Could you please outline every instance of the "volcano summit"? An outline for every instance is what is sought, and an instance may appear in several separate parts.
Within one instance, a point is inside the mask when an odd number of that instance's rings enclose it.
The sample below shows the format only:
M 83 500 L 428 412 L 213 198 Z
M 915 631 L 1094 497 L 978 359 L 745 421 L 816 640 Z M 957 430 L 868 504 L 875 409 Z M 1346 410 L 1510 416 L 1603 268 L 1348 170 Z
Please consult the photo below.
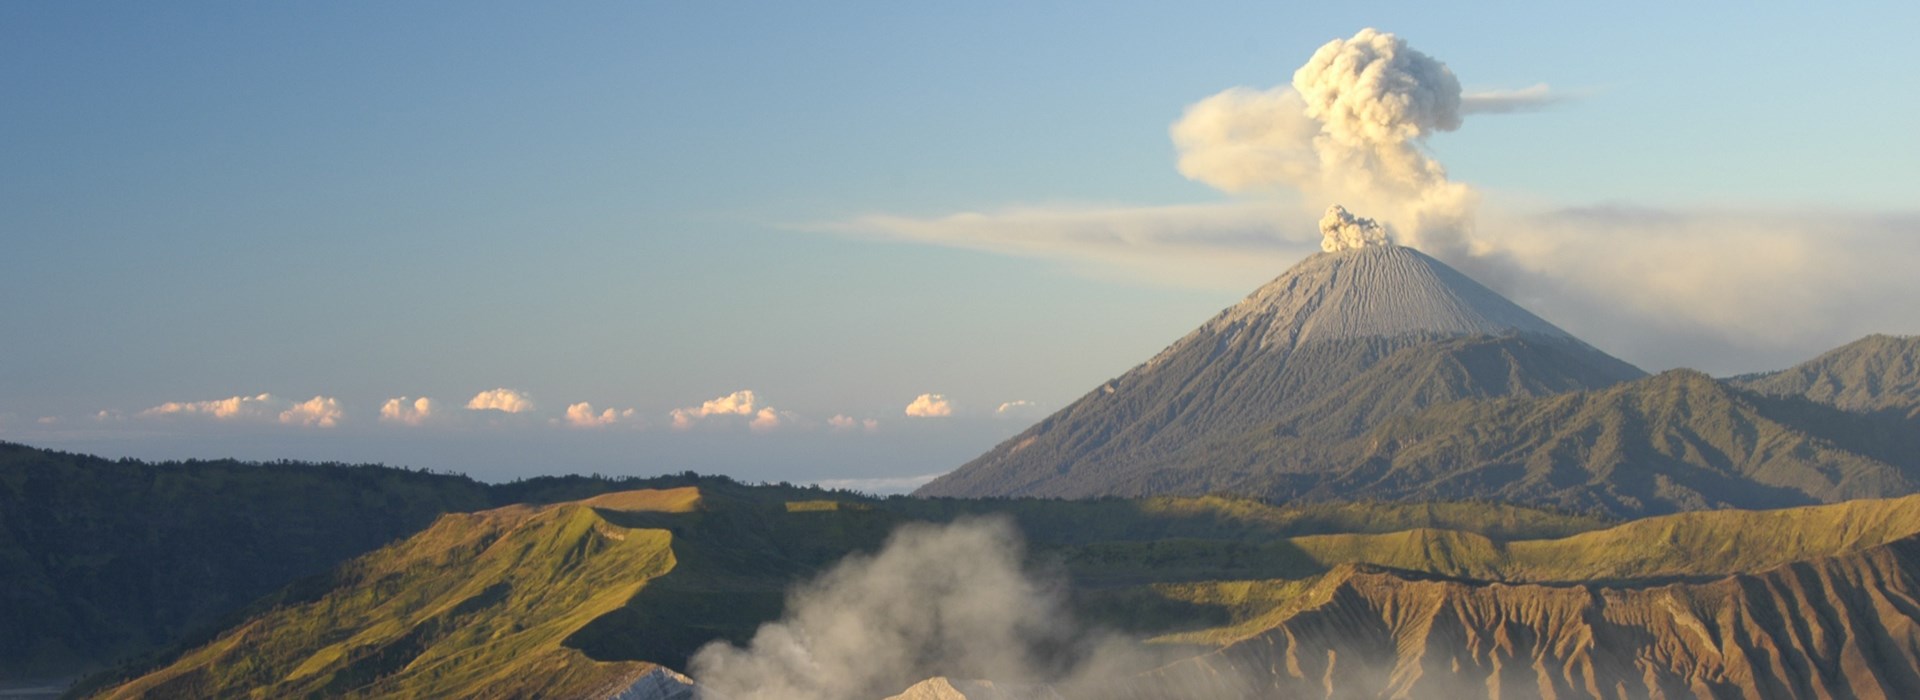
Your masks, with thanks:
M 1296 450 L 1298 441 L 1327 442 L 1357 436 L 1384 420 L 1442 402 L 1494 396 L 1539 396 L 1603 387 L 1644 376 L 1637 368 L 1601 352 L 1434 258 L 1391 242 L 1379 225 L 1335 206 L 1321 223 L 1326 251 L 1308 258 L 1145 362 L 917 493 L 929 496 L 1102 496 L 1230 490 L 1273 494 L 1277 452 Z
M 1878 417 L 1755 392 L 1686 369 L 1652 376 L 1602 352 L 1432 257 L 1392 242 L 1379 225 L 1334 206 L 1322 221 L 1325 252 L 1309 257 L 1150 359 L 971 462 L 921 488 L 916 495 L 1084 497 L 1224 493 L 1294 501 L 1489 499 L 1629 517 L 1720 507 L 1765 508 L 1901 495 L 1920 488 L 1920 436 Z

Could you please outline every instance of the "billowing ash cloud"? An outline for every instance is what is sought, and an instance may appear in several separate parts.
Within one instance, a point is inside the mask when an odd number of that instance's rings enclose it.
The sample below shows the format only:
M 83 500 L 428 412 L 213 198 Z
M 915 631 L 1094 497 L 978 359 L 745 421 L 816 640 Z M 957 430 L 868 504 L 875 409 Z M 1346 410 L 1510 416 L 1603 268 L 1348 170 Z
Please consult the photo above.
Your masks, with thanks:
M 1022 568 L 1023 546 L 1016 529 L 1005 519 L 962 520 L 952 525 L 908 524 L 898 529 L 876 555 L 853 555 L 817 579 L 792 592 L 784 618 L 761 626 L 745 648 L 717 642 L 699 650 L 690 661 L 690 674 L 711 696 L 739 700 L 834 700 L 887 697 L 932 676 L 1025 683 L 1044 682 L 1066 690 L 1088 678 L 1111 678 L 1152 668 L 1147 658 L 1110 637 L 1089 632 L 1072 622 L 1059 583 L 1029 576 Z
M 1383 246 L 1392 244 L 1384 227 L 1373 219 L 1355 216 L 1339 205 L 1332 205 L 1319 223 L 1323 239 L 1321 245 L 1323 252 L 1335 252 L 1360 249 L 1369 246 Z
M 1407 242 L 1441 257 L 1466 253 L 1476 195 L 1467 187 L 1449 180 L 1445 169 L 1421 147 L 1430 134 L 1458 129 L 1462 122 L 1462 91 L 1458 80 L 1444 64 L 1412 48 L 1397 36 L 1369 28 L 1322 46 L 1294 75 L 1291 85 L 1261 91 L 1235 87 L 1193 104 L 1171 129 L 1183 175 L 1232 193 L 1293 189 L 1326 204 L 1344 202 L 1378 214 L 1409 238 Z

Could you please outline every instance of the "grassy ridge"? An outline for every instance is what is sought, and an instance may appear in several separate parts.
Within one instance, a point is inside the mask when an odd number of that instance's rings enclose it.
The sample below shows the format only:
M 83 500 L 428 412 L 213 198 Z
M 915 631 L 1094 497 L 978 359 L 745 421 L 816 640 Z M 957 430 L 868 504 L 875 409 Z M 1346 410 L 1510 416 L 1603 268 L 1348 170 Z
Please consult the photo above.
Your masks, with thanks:
M 255 464 L 228 460 L 157 463 L 104 459 L 0 443 L 0 571 L 6 572 L 0 591 L 0 679 L 69 672 L 169 643 L 298 578 L 323 572 L 337 563 L 424 528 L 443 512 L 484 508 L 491 504 L 486 485 L 461 477 L 374 466 L 291 463 Z
M 556 506 L 514 506 L 471 514 L 446 515 L 421 534 L 357 560 L 337 574 L 333 588 L 318 599 L 276 607 L 160 670 L 103 693 L 104 697 L 224 696 L 242 689 L 272 697 L 432 696 L 441 697 L 573 695 L 651 670 L 646 664 L 601 664 L 559 644 L 583 626 L 625 603 L 648 582 L 672 570 L 676 563 L 668 531 L 622 527 L 602 516 L 607 512 L 686 512 L 699 502 L 695 488 L 625 493 Z

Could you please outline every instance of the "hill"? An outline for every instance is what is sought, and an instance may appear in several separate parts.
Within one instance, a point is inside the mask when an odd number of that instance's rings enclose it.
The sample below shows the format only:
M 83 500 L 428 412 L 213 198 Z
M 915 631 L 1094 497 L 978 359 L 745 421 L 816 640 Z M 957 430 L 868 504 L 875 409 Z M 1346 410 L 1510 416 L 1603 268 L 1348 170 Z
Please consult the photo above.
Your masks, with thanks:
M 182 636 L 208 628 L 243 605 L 297 579 L 322 572 L 343 561 L 420 530 L 441 513 L 489 506 L 487 487 L 468 478 L 373 466 L 207 461 L 159 463 L 104 459 L 0 443 L 0 571 L 7 572 L 0 590 L 0 679 L 68 674 L 179 641 Z
M 597 477 L 545 477 L 488 485 L 463 476 L 370 465 L 205 460 L 162 462 L 105 459 L 0 442 L 0 677 L 0 681 L 64 677 L 110 666 L 191 639 L 202 639 L 231 623 L 230 616 L 261 596 L 427 528 L 440 514 L 481 510 L 506 504 L 569 501 L 617 490 L 721 481 L 692 475 L 617 480 Z
M 1197 456 L 1202 449 L 1218 450 L 1223 438 L 1269 428 L 1322 440 L 1350 437 L 1390 418 L 1442 402 L 1494 396 L 1538 396 L 1603 387 L 1642 376 L 1640 371 L 1587 345 L 1442 263 L 1410 248 L 1386 245 L 1312 256 L 1135 368 L 917 492 L 924 496 L 1041 496 L 1138 495 L 1193 491 L 1192 485 L 1225 478 Z M 1210 455 L 1233 462 L 1244 455 Z
M 1781 371 L 1735 377 L 1729 380 L 1734 385 L 1760 393 L 1779 396 L 1799 396 L 1848 411 L 1887 414 L 1908 419 L 1920 418 L 1920 336 L 1871 335 L 1820 355 L 1812 360 Z

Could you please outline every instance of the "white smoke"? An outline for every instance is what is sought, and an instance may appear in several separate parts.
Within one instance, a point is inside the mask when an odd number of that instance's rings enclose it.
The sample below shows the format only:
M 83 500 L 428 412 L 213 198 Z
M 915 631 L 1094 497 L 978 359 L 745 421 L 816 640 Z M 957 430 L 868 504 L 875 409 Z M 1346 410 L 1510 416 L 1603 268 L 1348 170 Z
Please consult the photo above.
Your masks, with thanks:
M 1192 105 L 1169 131 L 1179 151 L 1178 169 L 1187 177 L 1233 193 L 1296 189 L 1321 205 L 1344 202 L 1378 214 L 1415 245 L 1438 257 L 1458 259 L 1469 255 L 1476 195 L 1466 186 L 1449 180 L 1445 168 L 1424 150 L 1424 141 L 1433 133 L 1458 129 L 1462 122 L 1462 91 L 1459 81 L 1444 64 L 1412 48 L 1397 36 L 1369 28 L 1322 46 L 1294 75 L 1291 85 L 1260 91 L 1234 87 Z
M 1339 205 L 1332 205 L 1319 223 L 1323 239 L 1321 245 L 1323 252 L 1337 252 L 1345 250 L 1354 250 L 1369 246 L 1383 246 L 1392 244 L 1384 227 L 1373 219 L 1355 216 Z
M 838 700 L 886 697 L 933 676 L 1018 683 L 1046 683 L 1070 692 L 1075 685 L 1153 668 L 1149 658 L 1112 637 L 1091 633 L 1075 624 L 1066 609 L 1062 585 L 1030 576 L 1022 569 L 1023 543 L 1008 519 L 961 520 L 951 525 L 909 524 L 900 527 L 876 555 L 854 555 L 791 595 L 784 619 L 763 625 L 745 648 L 717 642 L 700 649 L 691 659 L 689 673 L 709 696 L 736 700 Z

